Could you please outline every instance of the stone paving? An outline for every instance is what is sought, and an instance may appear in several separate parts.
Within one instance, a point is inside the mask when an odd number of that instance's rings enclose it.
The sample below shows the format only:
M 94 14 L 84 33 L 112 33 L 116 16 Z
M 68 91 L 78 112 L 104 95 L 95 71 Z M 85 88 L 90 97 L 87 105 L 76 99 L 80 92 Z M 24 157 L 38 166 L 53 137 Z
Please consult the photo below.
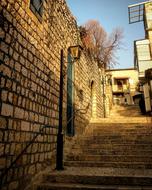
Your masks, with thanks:
M 103 123 L 107 122 L 112 123 L 112 122 L 121 123 L 128 123 L 128 120 L 131 123 L 152 123 L 152 116 L 146 115 L 142 115 L 140 109 L 138 105 L 131 105 L 129 106 L 125 105 L 123 106 L 115 105 L 111 111 L 110 112 L 110 116 L 107 118 L 93 118 L 91 119 L 91 123 Z
M 52 171 L 54 175 L 63 175 L 61 174 L 70 175 L 77 175 L 82 176 L 87 174 L 89 176 L 127 176 L 134 177 L 132 176 L 141 177 L 152 177 L 152 169 L 134 169 L 120 168 L 116 168 L 108 167 L 110 168 L 105 167 L 99 168 L 101 167 L 64 167 L 64 170 L 61 171 L 53 170 L 48 171 L 49 174 L 52 174 Z

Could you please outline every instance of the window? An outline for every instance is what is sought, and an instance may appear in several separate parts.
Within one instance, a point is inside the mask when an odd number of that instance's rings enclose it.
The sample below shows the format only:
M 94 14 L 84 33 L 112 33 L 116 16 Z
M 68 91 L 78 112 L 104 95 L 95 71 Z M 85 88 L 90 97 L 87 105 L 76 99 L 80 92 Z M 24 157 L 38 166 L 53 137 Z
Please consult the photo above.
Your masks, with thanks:
M 147 2 L 144 2 L 140 3 L 128 6 L 129 20 L 129 24 L 130 24 L 142 21 L 144 20 L 144 4 Z
M 37 19 L 41 19 L 42 18 L 43 10 L 43 0 L 30 0 L 30 8 L 34 14 L 39 18 Z
M 123 83 L 125 86 L 128 82 L 127 81 L 129 80 L 125 79 L 124 78 Z

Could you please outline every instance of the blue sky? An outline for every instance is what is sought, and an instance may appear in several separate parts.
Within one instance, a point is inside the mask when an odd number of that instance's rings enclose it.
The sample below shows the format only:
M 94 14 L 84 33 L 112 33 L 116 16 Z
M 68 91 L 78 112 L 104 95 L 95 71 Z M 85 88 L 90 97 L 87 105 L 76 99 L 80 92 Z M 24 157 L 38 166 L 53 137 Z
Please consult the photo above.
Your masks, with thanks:
M 66 0 L 67 3 L 71 11 L 76 18 L 77 19 L 78 25 L 82 25 L 88 21 L 88 20 L 93 19 L 98 20 L 107 32 L 110 33 L 114 28 L 119 27 L 123 28 L 124 32 L 124 37 L 123 41 L 124 45 L 124 49 L 119 50 L 119 52 L 115 55 L 120 58 L 118 60 L 119 64 L 114 67 L 117 68 L 129 68 L 134 66 L 133 59 L 134 55 L 133 54 L 133 42 L 134 40 L 143 39 L 144 37 L 144 29 L 143 22 L 139 22 L 134 24 L 129 24 L 128 17 L 128 5 L 134 4 L 142 2 L 147 0 Z

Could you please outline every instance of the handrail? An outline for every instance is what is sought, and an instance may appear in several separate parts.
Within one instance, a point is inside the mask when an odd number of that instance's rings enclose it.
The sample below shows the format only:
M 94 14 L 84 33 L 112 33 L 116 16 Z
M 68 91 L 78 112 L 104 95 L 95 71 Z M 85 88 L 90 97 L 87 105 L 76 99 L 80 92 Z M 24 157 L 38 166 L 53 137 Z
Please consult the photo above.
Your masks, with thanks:
M 90 103 L 87 103 L 89 104 L 85 107 L 87 108 L 76 109 L 69 120 L 67 122 L 68 125 L 70 121 L 74 118 L 75 118 L 76 113 L 80 111 L 85 111 L 80 113 L 82 114 L 86 114 L 90 106 Z
M 4 178 L 13 166 L 19 159 L 24 153 L 30 145 L 32 145 L 37 137 L 40 135 L 44 135 L 43 131 L 45 128 L 49 128 L 53 126 L 47 125 L 43 125 L 45 126 L 41 126 L 39 131 L 33 138 L 18 155 L 15 159 L 15 160 L 11 162 L 10 166 L 5 169 L 2 173 L 0 179 L 0 189 L 1 189 L 3 184 L 3 180 Z

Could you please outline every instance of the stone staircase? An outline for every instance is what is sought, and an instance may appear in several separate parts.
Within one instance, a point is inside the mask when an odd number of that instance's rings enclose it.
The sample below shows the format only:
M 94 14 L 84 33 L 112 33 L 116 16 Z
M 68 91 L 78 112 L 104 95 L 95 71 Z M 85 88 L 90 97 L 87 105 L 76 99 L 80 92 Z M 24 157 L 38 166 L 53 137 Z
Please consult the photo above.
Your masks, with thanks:
M 126 105 L 123 106 L 115 105 L 113 109 L 111 110 L 110 114 L 110 118 L 114 118 L 115 117 L 119 118 L 131 116 L 132 117 L 140 117 L 140 118 L 144 116 L 140 114 L 142 113 L 141 112 L 138 105 L 133 105 L 127 106 L 129 105 L 124 106 Z
M 93 190 L 97 189 L 104 190 L 152 190 L 152 125 L 151 118 L 141 116 L 136 107 L 116 107 L 112 113 L 110 118 L 100 119 L 94 119 L 93 118 L 84 135 L 76 139 L 69 156 L 68 154 L 64 163 L 65 170 L 61 171 L 51 171 L 44 174 L 42 183 L 38 185 L 37 190 L 76 190 L 80 189 L 89 190 Z

